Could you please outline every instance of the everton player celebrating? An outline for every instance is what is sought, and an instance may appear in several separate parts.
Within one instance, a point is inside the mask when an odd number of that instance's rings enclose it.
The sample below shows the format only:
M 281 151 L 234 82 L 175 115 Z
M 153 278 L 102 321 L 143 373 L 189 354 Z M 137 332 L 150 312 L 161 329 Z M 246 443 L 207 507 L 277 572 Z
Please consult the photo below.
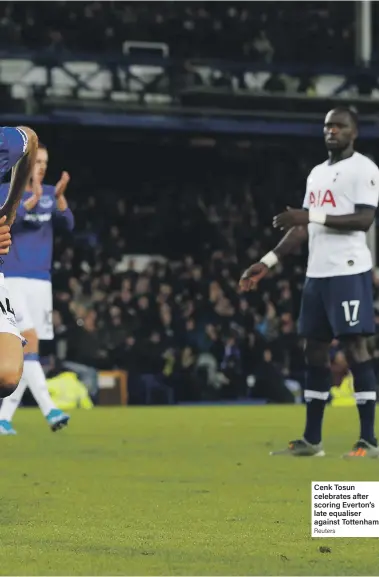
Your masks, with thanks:
M 366 233 L 374 222 L 379 194 L 379 168 L 370 160 L 353 149 L 358 130 L 356 113 L 347 108 L 336 108 L 327 114 L 324 126 L 324 136 L 329 160 L 314 167 L 308 178 L 303 209 L 290 209 L 274 218 L 274 226 L 288 232 L 276 248 L 246 270 L 241 277 L 240 286 L 243 291 L 250 290 L 283 257 L 299 246 L 309 233 L 309 255 L 298 329 L 306 340 L 305 352 L 307 365 L 304 396 L 306 404 L 306 423 L 303 437 L 290 442 L 286 449 L 275 454 L 288 454 L 296 456 L 324 456 L 322 442 L 322 421 L 331 383 L 329 357 L 330 342 L 334 338 L 338 338 L 347 356 L 354 379 L 355 394 L 360 421 L 359 440 L 345 457 L 379 457 L 375 429 L 376 380 L 367 345 L 367 337 L 375 332 L 372 280 L 372 259 L 366 240 Z

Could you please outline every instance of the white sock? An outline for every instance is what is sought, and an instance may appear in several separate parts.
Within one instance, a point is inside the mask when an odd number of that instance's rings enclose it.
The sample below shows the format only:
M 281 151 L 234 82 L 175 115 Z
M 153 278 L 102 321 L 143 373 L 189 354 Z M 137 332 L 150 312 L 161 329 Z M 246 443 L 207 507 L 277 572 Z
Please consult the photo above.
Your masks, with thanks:
M 48 391 L 45 375 L 37 355 L 33 355 L 34 359 L 30 359 L 26 353 L 24 363 L 23 378 L 26 382 L 44 416 L 46 416 L 53 409 L 57 408 L 53 402 Z
M 27 385 L 26 381 L 22 378 L 18 386 L 14 392 L 9 396 L 3 399 L 0 410 L 0 420 L 12 421 L 13 416 L 22 399 L 25 390 Z

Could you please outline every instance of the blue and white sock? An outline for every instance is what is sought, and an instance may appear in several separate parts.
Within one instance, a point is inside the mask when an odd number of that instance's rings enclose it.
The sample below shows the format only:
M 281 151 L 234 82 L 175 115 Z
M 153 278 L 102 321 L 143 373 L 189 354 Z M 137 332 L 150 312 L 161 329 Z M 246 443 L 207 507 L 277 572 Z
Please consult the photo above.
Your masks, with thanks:
M 376 379 L 373 367 L 373 362 L 370 360 L 363 363 L 352 364 L 351 369 L 354 379 L 354 385 L 355 395 L 360 421 L 360 438 L 363 439 L 376 446 L 377 442 L 375 435 L 375 416 L 376 400 L 377 396 L 376 391 Z
M 44 416 L 47 416 L 52 409 L 56 409 L 56 407 L 52 400 L 48 391 L 46 379 L 45 375 L 39 360 L 39 355 L 36 353 L 26 353 L 24 357 L 24 368 L 22 377 L 25 381 Z
M 308 366 L 306 370 L 306 383 L 304 393 L 304 399 L 306 403 L 306 425 L 304 433 L 304 437 L 310 444 L 317 444 L 321 442 L 322 434 L 322 426 L 325 407 L 328 400 L 331 383 L 331 376 L 330 369 L 325 367 L 320 367 Z
M 17 388 L 11 395 L 3 399 L 1 404 L 0 413 L 0 420 L 5 420 L 11 422 L 14 414 L 16 410 L 20 404 L 27 385 L 25 379 L 21 378 Z

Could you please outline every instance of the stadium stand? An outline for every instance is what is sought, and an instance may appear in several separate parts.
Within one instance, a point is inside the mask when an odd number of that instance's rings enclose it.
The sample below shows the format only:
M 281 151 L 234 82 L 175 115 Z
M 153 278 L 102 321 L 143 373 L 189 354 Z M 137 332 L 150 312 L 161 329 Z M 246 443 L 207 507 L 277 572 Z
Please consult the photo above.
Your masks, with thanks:
M 187 58 L 210 57 L 240 60 L 244 58 L 266 62 L 292 62 L 346 64 L 353 63 L 354 51 L 354 5 L 348 3 L 342 12 L 334 2 L 303 2 L 301 11 L 296 2 L 287 2 L 285 8 L 266 2 L 195 2 L 172 3 L 168 2 L 84 2 L 76 3 L 62 1 L 52 4 L 44 4 L 29 1 L 27 10 L 16 3 L 3 2 L 1 6 L 1 23 L 0 46 L 7 48 L 43 48 L 52 52 L 86 51 L 91 52 L 121 52 L 125 41 L 162 42 L 168 44 L 173 56 Z

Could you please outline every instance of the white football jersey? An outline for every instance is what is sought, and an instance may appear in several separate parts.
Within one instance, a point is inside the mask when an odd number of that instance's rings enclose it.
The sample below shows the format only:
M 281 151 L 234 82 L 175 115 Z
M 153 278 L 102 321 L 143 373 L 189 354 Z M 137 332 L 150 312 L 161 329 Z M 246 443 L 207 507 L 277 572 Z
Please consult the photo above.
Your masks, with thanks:
M 379 189 L 379 170 L 376 164 L 362 154 L 356 152 L 350 157 L 331 165 L 327 161 L 313 168 L 307 180 L 306 192 L 303 207 L 307 209 L 315 209 L 329 215 L 338 215 L 351 214 L 355 212 L 355 206 L 363 205 L 373 207 L 378 207 Z M 372 261 L 371 254 L 366 241 L 366 233 L 362 231 L 345 231 L 333 229 L 320 224 L 310 223 L 308 227 L 309 239 L 309 252 L 307 272 L 307 276 L 319 278 L 357 274 L 368 271 L 372 268 Z

